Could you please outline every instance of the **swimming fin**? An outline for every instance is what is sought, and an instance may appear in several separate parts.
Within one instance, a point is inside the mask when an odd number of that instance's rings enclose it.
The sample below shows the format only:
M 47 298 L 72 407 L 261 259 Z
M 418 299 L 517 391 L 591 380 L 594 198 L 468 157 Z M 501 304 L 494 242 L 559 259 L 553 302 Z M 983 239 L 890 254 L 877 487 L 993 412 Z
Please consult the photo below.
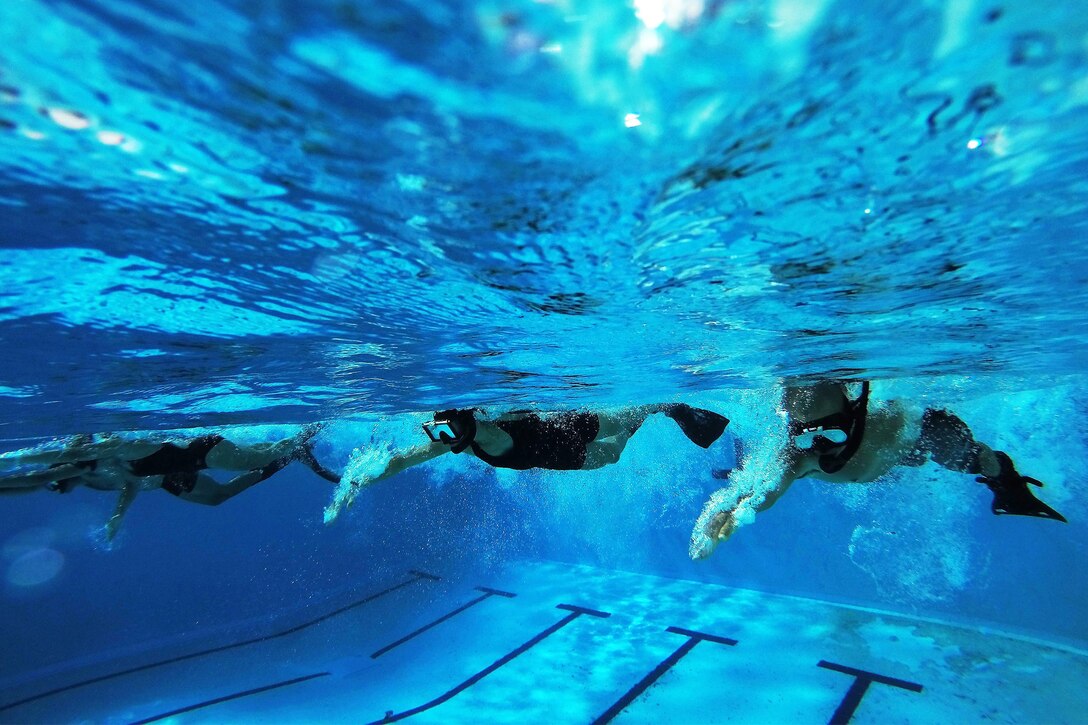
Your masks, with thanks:
M 677 404 L 669 407 L 664 413 L 676 422 L 682 431 L 692 442 L 706 449 L 717 440 L 723 433 L 729 422 L 727 418 L 711 411 L 694 408 L 685 404 Z
M 1038 517 L 1068 522 L 1061 514 L 1035 497 L 1026 484 L 1043 487 L 1041 482 L 1033 478 L 1024 476 L 1017 472 L 1009 456 L 1003 452 L 995 452 L 1001 471 L 995 476 L 978 476 L 975 481 L 987 485 L 994 494 L 991 510 L 995 515 L 1008 514 Z

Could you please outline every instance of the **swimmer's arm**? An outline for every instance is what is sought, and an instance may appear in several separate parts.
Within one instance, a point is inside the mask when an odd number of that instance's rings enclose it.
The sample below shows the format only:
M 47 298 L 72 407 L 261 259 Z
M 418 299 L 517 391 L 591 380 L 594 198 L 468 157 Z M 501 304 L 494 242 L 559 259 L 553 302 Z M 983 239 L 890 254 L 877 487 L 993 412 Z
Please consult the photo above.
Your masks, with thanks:
M 414 447 L 393 455 L 385 464 L 380 473 L 375 474 L 362 469 L 369 467 L 366 460 L 370 456 L 365 456 L 358 467 L 354 465 L 355 453 L 339 483 L 333 501 L 325 508 L 324 519 L 326 524 L 333 522 L 345 508 L 350 507 L 361 490 L 381 480 L 392 477 L 408 468 L 428 461 L 451 450 L 449 445 L 437 442 Z M 376 459 L 374 468 L 381 464 Z
M 35 465 L 56 465 L 94 458 L 90 451 L 89 436 L 75 436 L 57 448 L 55 443 L 51 446 L 47 444 L 32 448 L 13 451 L 0 454 L 0 460 L 5 464 L 11 464 L 20 466 Z
M 9 474 L 0 476 L 0 489 L 19 489 L 44 486 L 53 482 L 69 478 L 78 477 L 85 473 L 85 469 L 73 464 L 61 464 L 56 467 L 43 470 Z
M 429 461 L 451 450 L 449 445 L 439 442 L 430 442 L 430 443 L 414 447 L 402 453 L 396 454 L 392 457 L 380 475 L 361 483 L 365 485 L 389 478 L 409 468 Z
M 211 476 L 205 473 L 200 473 L 191 491 L 179 493 L 178 497 L 188 502 L 196 503 L 209 506 L 217 506 L 239 494 L 256 484 L 265 480 L 283 468 L 292 459 L 282 459 L 262 469 L 256 469 L 240 474 L 221 484 Z
M 787 464 L 781 473 L 760 490 L 738 493 L 729 487 L 719 489 L 708 499 L 695 525 L 690 542 L 689 554 L 692 559 L 703 559 L 710 556 L 718 544 L 728 539 L 738 527 L 737 513 L 744 508 L 750 508 L 757 513 L 765 511 L 773 506 L 798 477 L 798 473 L 803 463 L 787 453 Z
M 791 477 L 782 477 L 777 483 L 766 491 L 762 501 L 757 503 L 754 508 L 755 512 L 761 513 L 771 508 L 788 489 L 796 479 Z
M 105 526 L 107 541 L 112 541 L 120 529 L 125 514 L 133 502 L 140 489 L 138 484 L 132 480 L 127 480 L 123 486 L 116 506 L 113 514 Z
M 149 455 L 159 448 L 162 444 L 143 441 L 130 441 L 113 434 L 79 434 L 65 439 L 58 448 L 57 442 L 28 449 L 0 454 L 0 460 L 20 465 L 51 465 L 96 460 L 112 457 L 132 459 Z

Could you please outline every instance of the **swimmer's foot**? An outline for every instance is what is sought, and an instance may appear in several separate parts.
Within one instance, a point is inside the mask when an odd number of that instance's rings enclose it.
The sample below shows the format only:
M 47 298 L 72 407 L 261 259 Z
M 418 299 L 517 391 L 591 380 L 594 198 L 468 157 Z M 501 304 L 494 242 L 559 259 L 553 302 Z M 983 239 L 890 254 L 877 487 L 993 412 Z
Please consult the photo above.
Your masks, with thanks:
M 665 412 L 667 416 L 675 421 L 683 432 L 692 442 L 701 447 L 707 448 L 716 441 L 723 433 L 729 422 L 728 418 L 713 412 L 697 408 L 681 403 L 669 407 Z
M 1038 517 L 1068 522 L 1061 514 L 1035 497 L 1027 484 L 1043 487 L 1042 483 L 1036 479 L 1018 474 L 1009 456 L 1003 452 L 995 452 L 1000 468 L 999 474 L 993 476 L 979 476 L 975 480 L 988 486 L 994 494 L 991 510 L 996 515 L 1006 514 Z
M 304 424 L 301 428 L 296 438 L 296 443 L 300 445 L 308 444 L 312 439 L 326 427 L 326 423 L 322 422 Z
M 296 459 L 306 465 L 320 477 L 334 484 L 340 484 L 342 477 L 326 467 L 317 460 L 313 452 L 313 444 L 307 441 L 297 448 L 295 454 Z

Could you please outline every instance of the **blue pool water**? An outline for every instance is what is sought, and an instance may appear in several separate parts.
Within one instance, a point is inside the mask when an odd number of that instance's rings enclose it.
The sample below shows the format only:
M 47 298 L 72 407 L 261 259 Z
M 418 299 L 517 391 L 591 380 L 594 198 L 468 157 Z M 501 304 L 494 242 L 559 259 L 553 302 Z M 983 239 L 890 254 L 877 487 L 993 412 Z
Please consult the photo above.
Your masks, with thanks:
M 678 400 L 729 415 L 727 435 L 704 452 L 660 415 L 649 419 L 615 465 L 591 472 L 499 471 L 466 456 L 445 456 L 365 491 L 335 523 L 322 521 L 334 489 L 297 464 L 219 508 L 192 506 L 158 491 L 139 496 L 111 546 L 100 535 L 117 499 L 98 490 L 3 496 L 0 520 L 0 721 L 127 721 L 326 670 L 336 685 L 292 686 L 175 717 L 194 720 L 311 719 L 369 720 L 438 696 L 556 619 L 555 603 L 614 610 L 609 648 L 653 623 L 738 638 L 750 630 L 785 652 L 753 604 L 730 634 L 734 590 L 805 598 L 818 620 L 833 603 L 1018 638 L 1018 649 L 944 664 L 966 682 L 985 670 L 996 683 L 1046 671 L 1050 645 L 1083 660 L 1088 635 L 1085 506 L 1088 307 L 1088 11 L 1075 3 L 692 0 L 325 1 L 6 0 L 0 15 L 0 451 L 46 444 L 66 434 L 228 431 L 237 440 L 274 440 L 324 420 L 315 453 L 339 472 L 357 455 L 414 445 L 431 410 L 458 407 L 604 410 Z M 1010 454 L 1070 524 L 990 514 L 986 488 L 935 465 L 900 470 L 867 487 L 804 481 L 702 563 L 687 558 L 693 521 L 739 455 L 758 477 L 761 443 L 780 435 L 782 386 L 831 379 L 873 380 L 873 399 L 955 410 L 979 439 Z M 475 687 L 418 718 L 583 722 L 601 714 L 675 645 L 584 659 L 588 688 L 547 689 L 558 667 L 523 659 L 494 696 L 508 703 L 522 685 L 563 708 L 503 707 Z M 190 660 L 213 683 L 118 680 L 15 708 L 13 702 L 103 674 L 288 628 L 400 581 L 410 569 L 441 577 L 441 595 L 379 601 L 372 619 L 334 619 L 282 651 L 236 648 L 225 661 Z M 677 707 L 723 676 L 709 660 L 683 680 L 679 664 L 655 686 L 657 709 L 624 716 L 664 722 L 828 721 L 841 694 L 816 697 L 798 674 L 773 694 L 782 709 Z M 389 642 L 469 597 L 473 586 L 520 587 L 521 612 L 463 619 L 453 648 L 406 650 L 391 666 L 353 665 L 350 642 Z M 878 626 L 853 666 L 920 683 L 931 670 Z M 952 693 L 906 711 L 890 699 L 872 721 L 1000 720 L 985 709 L 954 711 Z M 828 652 L 810 630 L 813 657 L 850 659 L 849 616 L 827 613 Z M 1046 694 L 1054 720 L 1075 719 L 1080 689 L 1060 677 Z M 913 631 L 945 654 L 968 643 Z M 567 652 L 603 646 L 572 637 Z M 1049 719 L 1046 704 L 1019 717 Z

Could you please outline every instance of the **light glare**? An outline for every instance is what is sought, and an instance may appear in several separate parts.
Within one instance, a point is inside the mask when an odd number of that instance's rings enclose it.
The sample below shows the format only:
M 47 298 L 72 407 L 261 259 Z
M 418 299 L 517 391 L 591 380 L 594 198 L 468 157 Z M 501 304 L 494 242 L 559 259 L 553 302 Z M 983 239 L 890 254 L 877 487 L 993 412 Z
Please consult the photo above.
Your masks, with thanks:
M 98 131 L 97 137 L 100 143 L 109 146 L 117 146 L 124 142 L 125 138 L 123 134 L 115 131 L 104 131 Z
M 90 120 L 83 114 L 77 111 L 55 108 L 49 108 L 46 113 L 52 121 L 61 127 L 72 130 L 84 130 L 90 126 Z

